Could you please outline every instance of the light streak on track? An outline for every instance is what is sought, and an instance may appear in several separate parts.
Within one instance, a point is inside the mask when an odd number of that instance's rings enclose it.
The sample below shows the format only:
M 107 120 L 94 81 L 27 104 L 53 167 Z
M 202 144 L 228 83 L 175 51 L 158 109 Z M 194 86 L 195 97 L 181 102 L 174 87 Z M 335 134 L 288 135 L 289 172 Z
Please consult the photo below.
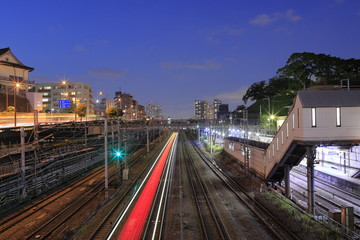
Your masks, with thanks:
M 174 141 L 177 137 L 177 133 L 174 133 L 165 146 L 148 173 L 138 189 L 134 196 L 131 200 L 127 207 L 117 221 L 107 239 L 111 239 L 117 228 L 121 222 L 128 210 L 142 188 L 148 177 L 150 177 L 146 184 L 128 219 L 125 224 L 118 238 L 119 239 L 140 239 L 145 223 L 147 217 L 149 213 L 161 176 L 163 170 L 168 156 L 172 145 Z M 151 172 L 151 176 L 149 176 Z
M 170 161 L 167 166 L 166 170 L 166 174 L 164 179 L 165 183 L 162 190 L 160 200 L 160 205 L 159 205 L 156 217 L 154 231 L 151 239 L 154 240 L 156 235 L 158 225 L 161 211 L 163 202 L 165 204 L 164 198 L 165 196 L 165 189 L 166 191 L 168 186 L 169 188 L 170 181 L 168 181 L 169 173 L 170 173 L 170 169 L 173 158 L 175 158 L 175 149 L 176 151 L 177 138 L 176 138 L 173 145 L 172 144 L 171 152 L 169 157 Z

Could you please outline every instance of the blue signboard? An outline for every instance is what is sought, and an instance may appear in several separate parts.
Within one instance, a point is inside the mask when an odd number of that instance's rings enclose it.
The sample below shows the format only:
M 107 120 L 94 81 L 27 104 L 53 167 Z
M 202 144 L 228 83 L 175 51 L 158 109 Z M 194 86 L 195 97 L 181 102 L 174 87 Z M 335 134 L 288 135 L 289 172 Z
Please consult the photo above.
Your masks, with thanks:
M 60 110 L 61 109 L 69 109 L 71 106 L 70 100 L 59 100 L 58 102 Z

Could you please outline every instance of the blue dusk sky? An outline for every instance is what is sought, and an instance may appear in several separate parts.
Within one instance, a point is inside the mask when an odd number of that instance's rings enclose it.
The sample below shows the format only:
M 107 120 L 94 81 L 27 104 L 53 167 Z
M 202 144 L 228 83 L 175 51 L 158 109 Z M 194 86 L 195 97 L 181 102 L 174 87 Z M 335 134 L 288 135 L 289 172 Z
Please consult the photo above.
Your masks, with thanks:
M 274 0 L 270 1 L 210 0 L 128 0 L 89 0 L 85 1 L 75 0 L 45 0 L 2 1 L 0 48 L 10 47 L 12 51 L 24 64 L 36 69 L 30 75 L 30 79 L 39 83 L 60 81 L 63 77 L 72 82 L 86 82 L 92 85 L 95 99 L 99 91 L 105 92 L 107 97 L 114 98 L 114 92 L 119 90 L 132 94 L 139 104 L 146 105 L 151 102 L 163 106 L 164 117 L 181 118 L 189 118 L 194 116 L 194 99 L 213 101 L 215 97 L 230 105 L 230 110 L 243 103 L 242 96 L 248 87 L 253 83 L 273 77 L 278 69 L 284 65 L 291 54 L 295 52 L 306 52 L 322 53 L 343 58 L 360 58 L 360 0 Z

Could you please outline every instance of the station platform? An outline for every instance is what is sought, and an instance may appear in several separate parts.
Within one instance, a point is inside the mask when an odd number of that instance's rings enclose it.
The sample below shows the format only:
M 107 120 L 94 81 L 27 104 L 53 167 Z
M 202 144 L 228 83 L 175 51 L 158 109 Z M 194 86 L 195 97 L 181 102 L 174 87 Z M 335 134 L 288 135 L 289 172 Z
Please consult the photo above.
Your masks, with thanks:
M 360 179 L 356 178 L 349 177 L 348 175 L 337 169 L 332 168 L 331 165 L 323 166 L 320 165 L 322 164 L 315 164 L 314 175 L 319 178 L 332 184 L 340 188 L 348 191 L 358 195 L 360 196 Z M 302 161 L 298 166 L 301 170 L 306 172 L 306 165 L 305 161 Z

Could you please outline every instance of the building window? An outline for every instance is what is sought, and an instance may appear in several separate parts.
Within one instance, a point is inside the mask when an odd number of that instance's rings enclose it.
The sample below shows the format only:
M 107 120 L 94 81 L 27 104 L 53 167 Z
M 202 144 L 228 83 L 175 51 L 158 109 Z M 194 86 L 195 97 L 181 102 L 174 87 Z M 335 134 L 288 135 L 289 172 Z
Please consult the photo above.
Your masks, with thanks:
M 336 107 L 336 126 L 339 127 L 341 126 L 341 108 L 340 107 Z
M 294 129 L 295 125 L 295 117 L 293 112 L 292 117 L 292 129 Z
M 288 128 L 289 130 L 288 125 L 288 121 L 286 124 L 286 137 L 290 136 L 289 135 L 289 131 Z
M 311 108 L 311 125 L 312 127 L 316 127 L 316 108 Z

